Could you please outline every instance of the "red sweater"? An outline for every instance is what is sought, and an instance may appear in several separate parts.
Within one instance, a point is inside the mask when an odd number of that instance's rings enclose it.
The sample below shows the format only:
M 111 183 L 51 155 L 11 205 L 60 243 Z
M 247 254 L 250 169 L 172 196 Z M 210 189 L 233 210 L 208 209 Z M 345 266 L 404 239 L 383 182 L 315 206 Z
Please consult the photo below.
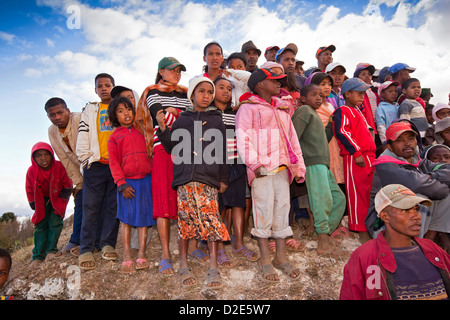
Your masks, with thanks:
M 31 158 L 32 166 L 28 169 L 26 177 L 26 192 L 28 201 L 35 211 L 31 220 L 34 225 L 37 225 L 45 216 L 45 205 L 44 196 L 49 197 L 55 213 L 63 218 L 64 218 L 66 209 L 70 196 L 73 185 L 72 180 L 68 177 L 65 169 L 61 162 L 56 160 L 55 159 L 53 150 L 50 145 L 44 142 L 37 142 L 32 149 Z M 44 171 L 41 167 L 38 166 L 33 157 L 33 152 L 44 149 L 50 152 L 52 156 L 52 162 L 48 171 Z
M 344 277 L 340 293 L 340 300 L 391 300 L 391 296 L 389 293 L 389 286 L 387 278 L 387 272 L 394 273 L 398 267 L 392 251 L 384 237 L 384 232 L 381 232 L 376 238 L 367 242 L 356 249 L 352 254 L 344 269 Z M 441 270 L 444 275 L 448 280 L 450 276 L 450 255 L 436 244 L 430 240 L 421 238 L 412 238 L 420 247 L 429 261 L 436 267 Z M 366 285 L 377 283 L 378 280 L 379 285 Z
M 125 179 L 139 179 L 143 178 L 152 172 L 152 160 L 147 151 L 144 136 L 133 126 L 129 128 L 125 127 L 116 128 L 111 135 L 108 141 L 109 164 L 114 181 L 118 187 L 126 183 Z

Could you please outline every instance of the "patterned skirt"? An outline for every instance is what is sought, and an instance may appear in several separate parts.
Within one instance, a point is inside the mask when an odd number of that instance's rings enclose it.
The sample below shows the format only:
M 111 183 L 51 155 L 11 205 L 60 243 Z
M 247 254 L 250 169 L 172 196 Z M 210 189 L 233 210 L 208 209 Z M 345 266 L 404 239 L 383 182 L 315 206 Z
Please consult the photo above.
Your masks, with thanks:
M 224 223 L 220 220 L 218 204 L 218 190 L 208 185 L 196 182 L 189 183 L 178 187 L 177 191 L 178 199 L 178 235 L 180 239 L 196 239 L 210 241 L 226 241 L 230 240 L 229 234 Z

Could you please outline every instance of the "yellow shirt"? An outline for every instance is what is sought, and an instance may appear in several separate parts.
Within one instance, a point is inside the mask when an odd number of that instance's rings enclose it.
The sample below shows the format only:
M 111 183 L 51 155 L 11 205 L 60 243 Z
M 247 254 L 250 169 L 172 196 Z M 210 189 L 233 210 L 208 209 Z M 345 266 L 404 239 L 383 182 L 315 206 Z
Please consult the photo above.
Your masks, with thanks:
M 107 143 L 112 132 L 112 127 L 108 115 L 108 104 L 100 103 L 100 107 L 97 118 L 97 130 L 100 152 L 100 158 L 99 162 L 107 164 L 109 163 L 108 160 L 109 159 L 107 147 Z

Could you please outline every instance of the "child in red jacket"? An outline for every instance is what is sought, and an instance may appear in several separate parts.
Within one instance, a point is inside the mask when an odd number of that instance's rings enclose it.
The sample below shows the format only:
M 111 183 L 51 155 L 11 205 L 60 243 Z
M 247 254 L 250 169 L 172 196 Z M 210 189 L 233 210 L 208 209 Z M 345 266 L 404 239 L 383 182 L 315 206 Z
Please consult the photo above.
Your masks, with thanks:
M 57 245 L 63 226 L 63 220 L 72 189 L 73 185 L 72 180 L 68 177 L 65 169 L 60 161 L 55 160 L 53 149 L 48 143 L 39 142 L 33 145 L 31 159 L 32 165 L 27 171 L 26 180 L 26 190 L 27 198 L 31 208 L 35 211 L 32 217 L 31 222 L 35 225 L 33 254 L 31 267 L 35 267 L 45 259 L 50 260 L 58 252 Z
M 144 135 L 135 128 L 133 124 L 136 112 L 130 100 L 120 96 L 112 100 L 108 108 L 108 112 L 111 123 L 115 128 L 108 141 L 109 164 L 114 181 L 117 186 L 117 217 L 122 224 L 123 254 L 121 273 L 132 273 L 134 268 L 130 249 L 131 227 L 137 227 L 139 242 L 138 258 L 136 262 L 136 269 L 144 269 L 150 267 L 145 257 L 145 251 L 147 239 L 147 231 L 149 226 L 156 225 L 153 217 L 152 192 L 151 178 L 152 166 L 151 158 L 147 150 Z
M 340 154 L 343 158 L 344 176 L 346 191 L 349 220 L 349 230 L 359 232 L 360 243 L 365 243 L 370 237 L 364 222 L 367 215 L 370 203 L 370 194 L 374 170 L 372 165 L 375 159 L 375 154 L 376 148 L 374 138 L 366 119 L 358 108 L 363 103 L 365 92 L 370 86 L 358 78 L 352 78 L 343 83 L 341 91 L 346 101 L 346 105 L 335 110 L 333 114 L 333 131 L 338 143 L 340 150 Z

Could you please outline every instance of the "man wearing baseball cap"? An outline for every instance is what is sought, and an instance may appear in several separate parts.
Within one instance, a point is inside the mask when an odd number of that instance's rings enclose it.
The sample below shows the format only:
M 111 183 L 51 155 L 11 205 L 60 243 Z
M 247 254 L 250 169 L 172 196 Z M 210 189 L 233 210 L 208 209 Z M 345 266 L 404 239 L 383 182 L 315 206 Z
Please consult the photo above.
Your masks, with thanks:
M 266 59 L 266 61 L 271 61 L 275 62 L 275 57 L 277 52 L 280 48 L 277 46 L 271 46 L 266 48 L 264 55 Z
M 431 240 L 419 238 L 421 226 L 421 215 L 419 211 L 419 205 L 431 206 L 431 200 L 417 195 L 410 189 L 400 184 L 389 184 L 378 191 L 375 197 L 375 205 L 377 214 L 386 226 L 385 231 L 379 234 L 377 238 L 366 243 L 355 250 L 344 268 L 344 277 L 340 293 L 340 299 L 345 300 L 447 300 L 450 292 L 450 255 Z
M 373 184 L 370 199 L 370 206 L 365 223 L 370 234 L 374 239 L 384 227 L 384 223 L 377 217 L 375 196 L 380 189 L 387 185 L 392 183 L 401 184 L 407 187 L 417 194 L 424 196 L 433 201 L 433 206 L 428 210 L 421 208 L 422 217 L 420 237 L 426 236 L 428 230 L 438 231 L 446 233 L 450 233 L 450 225 L 448 211 L 450 204 L 450 165 L 434 163 L 425 159 L 421 159 L 418 150 L 418 134 L 409 121 L 403 120 L 391 124 L 386 131 L 387 149 L 378 157 L 374 163 L 375 170 L 373 180 Z
M 393 81 L 399 82 L 400 86 L 405 80 L 410 78 L 410 73 L 413 73 L 416 69 L 417 68 L 410 67 L 405 63 L 397 63 L 389 67 L 388 71 L 392 76 Z
M 330 46 L 324 46 L 319 48 L 316 52 L 316 58 L 318 62 L 318 66 L 319 68 L 322 72 L 326 72 L 326 68 L 329 64 L 333 62 L 333 59 L 332 54 L 336 49 L 337 48 L 333 45 L 328 45 Z

